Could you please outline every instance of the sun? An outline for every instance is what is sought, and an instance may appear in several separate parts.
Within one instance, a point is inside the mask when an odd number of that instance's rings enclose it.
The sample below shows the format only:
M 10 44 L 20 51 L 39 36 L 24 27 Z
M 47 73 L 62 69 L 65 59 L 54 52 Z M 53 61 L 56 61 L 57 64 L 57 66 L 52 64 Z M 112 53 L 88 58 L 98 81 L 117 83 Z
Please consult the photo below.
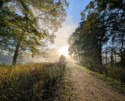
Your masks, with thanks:
M 61 55 L 68 56 L 68 47 L 63 47 L 59 49 L 59 54 Z

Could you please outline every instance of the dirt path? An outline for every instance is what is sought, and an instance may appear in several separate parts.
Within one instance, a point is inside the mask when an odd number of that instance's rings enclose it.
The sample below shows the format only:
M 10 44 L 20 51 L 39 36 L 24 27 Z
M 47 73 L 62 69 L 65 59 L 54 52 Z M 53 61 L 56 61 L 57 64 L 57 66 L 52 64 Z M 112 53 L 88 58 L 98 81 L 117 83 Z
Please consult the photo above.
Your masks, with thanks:
M 71 72 L 71 76 L 70 78 L 76 93 L 79 97 L 78 101 L 125 101 L 125 96 L 119 94 L 110 87 L 106 85 L 103 81 L 99 80 L 87 73 L 82 69 L 80 68 L 76 65 L 70 65 L 67 67 L 69 67 Z

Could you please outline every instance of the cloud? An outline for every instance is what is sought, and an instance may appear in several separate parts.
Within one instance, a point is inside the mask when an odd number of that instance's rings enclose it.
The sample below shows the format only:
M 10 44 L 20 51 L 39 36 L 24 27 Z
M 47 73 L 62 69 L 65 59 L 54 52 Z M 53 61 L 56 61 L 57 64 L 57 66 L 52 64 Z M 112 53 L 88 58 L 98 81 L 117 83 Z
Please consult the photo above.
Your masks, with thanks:
M 56 35 L 55 44 L 54 43 L 53 47 L 58 49 L 69 45 L 68 44 L 67 42 L 70 35 L 74 32 L 78 25 L 78 23 L 74 20 L 72 16 L 69 17 L 69 15 L 66 20 L 62 25 L 62 27 L 54 34 Z

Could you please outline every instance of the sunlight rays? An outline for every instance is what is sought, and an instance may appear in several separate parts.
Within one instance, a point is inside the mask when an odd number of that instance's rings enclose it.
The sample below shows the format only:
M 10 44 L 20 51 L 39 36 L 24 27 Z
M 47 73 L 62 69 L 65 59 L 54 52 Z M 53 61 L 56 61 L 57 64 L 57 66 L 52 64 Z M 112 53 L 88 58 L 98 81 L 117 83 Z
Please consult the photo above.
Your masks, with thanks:
M 59 54 L 61 55 L 68 56 L 68 47 L 63 47 L 59 49 Z

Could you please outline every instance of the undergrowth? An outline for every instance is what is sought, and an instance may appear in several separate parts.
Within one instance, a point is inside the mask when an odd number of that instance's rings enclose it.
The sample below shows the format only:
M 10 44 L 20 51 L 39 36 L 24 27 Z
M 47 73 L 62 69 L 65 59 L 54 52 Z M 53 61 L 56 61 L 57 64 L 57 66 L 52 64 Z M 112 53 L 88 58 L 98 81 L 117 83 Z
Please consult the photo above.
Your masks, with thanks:
M 56 63 L 39 63 L 35 64 L 31 63 L 29 64 L 24 65 L 8 66 L 0 66 L 0 101 L 56 101 L 55 99 L 59 98 L 59 96 L 58 92 L 60 92 L 60 90 L 59 89 L 64 86 L 64 76 L 65 72 L 63 68 L 62 68 Z

